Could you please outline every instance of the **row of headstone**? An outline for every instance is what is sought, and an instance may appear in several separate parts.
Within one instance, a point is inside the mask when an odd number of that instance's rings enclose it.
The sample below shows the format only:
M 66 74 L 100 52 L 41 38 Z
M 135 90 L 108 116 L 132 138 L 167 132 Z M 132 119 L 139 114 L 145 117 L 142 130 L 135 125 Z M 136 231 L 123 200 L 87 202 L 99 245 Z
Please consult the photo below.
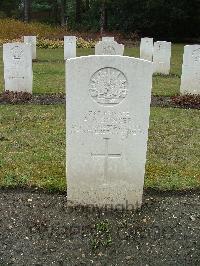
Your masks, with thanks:
M 151 62 L 129 57 L 123 57 L 118 55 L 102 56 L 95 55 L 93 56 L 83 57 L 66 60 L 67 92 L 67 176 L 68 203 L 72 205 L 88 205 L 98 207 L 104 207 L 116 209 L 134 209 L 141 206 L 142 201 L 147 145 L 153 68 Z M 32 48 L 30 44 L 24 43 L 13 43 L 3 45 L 3 56 L 5 71 L 6 89 L 19 91 L 31 88 L 32 78 Z M 84 99 L 84 104 L 78 104 L 83 101 Z
M 102 41 L 98 42 L 95 46 L 95 55 L 123 55 L 124 53 L 124 45 L 122 44 L 118 44 L 114 39 L 114 37 L 102 37 Z M 64 36 L 64 58 L 65 60 L 76 57 L 76 36 Z M 31 45 L 32 53 L 32 59 L 36 61 L 36 47 L 37 41 L 36 36 L 24 36 L 24 43 L 29 44 Z
M 66 113 L 67 121 L 66 125 L 67 139 L 67 197 L 69 205 L 74 206 L 101 207 L 106 208 L 132 210 L 141 206 L 142 202 L 146 157 L 151 96 L 152 80 L 152 75 L 155 70 L 155 62 L 161 63 L 161 68 L 166 74 L 170 60 L 166 60 L 166 67 L 163 63 L 163 58 L 171 56 L 171 44 L 157 42 L 153 50 L 158 52 L 153 64 L 151 61 L 116 55 L 104 56 L 93 56 L 83 57 L 66 60 L 66 73 L 67 81 L 66 85 L 67 99 L 67 108 Z M 192 63 L 190 57 L 185 56 L 184 64 L 187 68 L 194 64 L 197 69 L 199 67 L 198 48 L 196 47 L 192 54 L 193 58 Z M 104 39 L 95 48 L 99 51 L 108 54 L 104 47 L 103 42 L 110 44 L 115 41 L 112 39 Z M 109 48 L 109 53 L 114 51 Z M 84 100 L 84 104 L 79 104 Z
M 70 58 L 75 58 L 76 56 L 76 37 L 74 36 L 64 36 L 64 59 L 66 60 Z M 24 36 L 24 43 L 29 44 L 31 45 L 32 55 L 32 59 L 35 60 L 36 60 L 36 52 L 37 40 L 36 36 Z
M 5 83 L 5 89 L 15 91 L 26 91 L 32 94 L 32 59 L 36 59 L 36 36 L 24 36 L 24 43 L 19 43 L 5 44 L 4 47 L 3 57 L 5 69 L 4 73 Z M 181 83 L 181 94 L 200 94 L 200 45 L 187 45 L 184 49 Z M 153 39 L 149 38 L 145 38 L 141 40 L 140 54 L 141 52 L 141 58 L 151 61 L 153 56 L 154 73 L 160 73 L 169 74 L 170 67 L 171 47 L 171 43 L 167 42 L 156 42 L 153 46 Z M 124 46 L 115 42 L 113 37 L 103 37 L 101 41 L 96 45 L 95 50 L 96 54 L 103 55 L 123 55 L 124 51 Z M 66 36 L 65 39 L 65 50 L 64 48 L 65 59 L 74 58 L 76 57 L 76 37 L 72 36 Z M 31 52 L 31 61 L 29 55 Z
M 145 169 L 148 134 L 153 68 L 153 63 L 149 61 L 130 57 L 125 57 L 118 55 L 95 55 L 84 57 L 74 58 L 66 60 L 66 77 L 67 121 L 66 125 L 67 139 L 67 191 L 68 203 L 73 206 L 80 205 L 131 210 L 141 206 L 142 200 Z M 29 87 L 32 81 L 32 49 L 30 44 L 18 44 L 5 44 L 3 48 L 6 86 L 17 90 Z M 184 66 L 199 68 L 199 46 L 191 53 L 192 61 L 188 53 L 184 58 Z M 104 40 L 108 42 L 113 42 L 113 40 Z
M 170 63 L 171 49 L 171 43 L 163 42 L 157 42 L 154 46 L 154 56 L 157 51 L 154 61 L 118 56 L 91 56 L 72 59 L 66 61 L 67 93 L 67 108 L 66 112 L 67 120 L 66 126 L 67 138 L 67 194 L 68 204 L 74 206 L 79 205 L 101 207 L 107 208 L 131 210 L 141 206 L 142 202 L 146 157 L 148 134 L 152 81 L 152 75 L 155 70 L 155 62 L 158 62 L 164 73 L 168 72 L 168 67 Z M 199 82 L 195 88 L 199 86 L 200 76 L 200 45 L 194 46 L 185 46 L 183 65 L 182 83 L 184 80 L 183 76 L 191 76 L 186 87 L 190 87 L 190 82 L 194 79 Z M 167 57 L 166 61 L 164 66 L 163 60 Z M 105 40 L 108 42 L 113 42 L 113 40 Z M 79 104 L 84 100 L 84 104 Z
M 36 36 L 24 36 L 24 43 L 15 43 L 5 44 L 3 47 L 4 74 L 5 86 L 5 90 L 12 91 L 22 91 L 32 93 L 33 79 L 32 64 L 32 60 L 36 60 Z M 123 55 L 124 50 L 124 46 L 115 42 L 113 37 L 104 37 L 101 42 L 98 43 L 95 48 L 95 53 L 101 55 Z M 76 56 L 76 36 L 64 36 L 64 59 L 75 58 Z
M 143 38 L 141 39 L 140 50 L 140 58 L 150 61 L 154 60 L 153 61 L 154 69 L 154 73 L 158 73 L 168 75 L 170 72 L 171 49 L 171 42 L 162 41 L 158 41 L 154 43 L 153 42 L 153 38 Z
M 36 45 L 37 41 L 36 36 L 24 36 L 24 43 L 12 43 L 4 44 L 3 47 L 4 74 L 5 86 L 5 90 L 10 91 L 20 92 L 21 91 L 25 92 L 32 93 L 33 81 L 32 60 L 36 60 Z M 65 55 L 67 58 L 76 57 L 76 43 L 74 44 L 75 37 L 65 37 L 65 43 L 70 47 L 65 50 Z
M 184 48 L 183 63 L 182 68 L 181 83 L 180 90 L 181 94 L 200 94 L 200 45 L 186 45 Z M 154 69 L 154 73 L 161 73 L 166 75 L 170 73 L 171 45 L 171 42 L 160 41 L 153 43 L 153 38 L 142 38 L 140 48 L 140 58 L 150 61 L 154 60 L 153 61 Z
M 122 44 L 118 44 L 114 39 L 114 37 L 102 37 L 102 41 L 99 41 L 95 46 L 95 55 L 123 55 L 124 53 L 124 45 Z M 64 39 L 64 58 L 65 60 L 76 57 L 76 37 L 74 36 L 65 36 Z

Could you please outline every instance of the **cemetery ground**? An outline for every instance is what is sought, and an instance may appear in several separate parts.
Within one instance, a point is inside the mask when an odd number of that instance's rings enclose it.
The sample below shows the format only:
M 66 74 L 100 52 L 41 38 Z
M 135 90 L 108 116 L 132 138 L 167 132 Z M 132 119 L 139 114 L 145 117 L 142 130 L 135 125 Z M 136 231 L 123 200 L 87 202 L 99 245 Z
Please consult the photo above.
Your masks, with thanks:
M 6 154 L 9 156 L 1 156 L 0 163 L 1 168 L 0 177 L 0 185 L 4 187 L 11 186 L 35 186 L 52 190 L 57 190 L 62 191 L 66 190 L 65 173 L 65 104 L 59 104 L 59 99 L 63 103 L 66 101 L 63 99 L 65 74 L 63 56 L 63 49 L 38 49 L 38 61 L 33 63 L 33 70 L 34 76 L 33 89 L 34 97 L 45 95 L 50 98 L 50 104 L 52 95 L 57 94 L 58 101 L 53 105 L 38 105 L 33 104 L 17 105 L 0 105 L 1 115 L 1 133 L 0 137 L 2 154 Z M 200 187 L 199 138 L 199 110 L 195 109 L 151 107 L 147 163 L 146 172 L 146 187 L 160 189 L 183 189 Z M 156 75 L 153 79 L 153 95 L 166 96 L 174 96 L 179 94 L 180 81 L 183 47 L 181 44 L 175 44 L 172 50 L 172 68 L 169 76 L 162 76 Z M 2 50 L 1 48 L 0 59 L 0 89 L 3 90 L 3 73 Z M 139 47 L 134 48 L 127 48 L 125 54 L 131 56 L 139 56 Z M 94 49 L 78 49 L 78 56 L 92 54 L 94 53 Z
M 200 219 L 199 209 L 200 195 L 200 148 L 199 129 L 200 121 L 199 110 L 195 109 L 152 107 L 151 111 L 145 183 L 144 203 L 142 209 L 135 212 L 110 212 L 105 210 L 83 209 L 67 209 L 65 170 L 65 105 L 58 102 L 54 105 L 26 104 L 11 105 L 5 104 L 0 105 L 0 142 L 1 146 L 0 159 L 0 265 L 67 265 L 121 265 L 125 263 L 129 265 L 200 265 L 200 239 L 199 235 Z M 40 95 L 63 94 L 65 74 L 63 56 L 63 49 L 38 49 L 38 60 L 33 63 L 34 83 L 33 92 L 35 96 Z M 172 47 L 172 68 L 169 76 L 155 75 L 153 79 L 153 95 L 164 97 L 175 96 L 179 93 L 183 45 L 177 44 Z M 3 73 L 2 50 L 0 47 L 0 89 L 3 90 Z M 139 56 L 139 48 L 127 48 L 124 55 Z M 78 56 L 83 55 L 94 54 L 94 49 L 78 49 Z

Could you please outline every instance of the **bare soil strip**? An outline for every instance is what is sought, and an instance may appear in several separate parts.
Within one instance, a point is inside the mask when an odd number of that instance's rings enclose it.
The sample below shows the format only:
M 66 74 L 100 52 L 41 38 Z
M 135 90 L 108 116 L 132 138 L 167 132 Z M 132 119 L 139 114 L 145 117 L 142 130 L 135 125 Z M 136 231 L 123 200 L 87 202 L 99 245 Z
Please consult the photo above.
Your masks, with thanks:
M 21 93 L 5 92 L 1 94 L 0 95 L 0 104 L 31 104 L 46 105 L 50 105 L 65 104 L 66 100 L 65 98 L 65 94 L 36 94 L 32 95 L 27 93 Z M 193 96 L 189 95 L 183 96 L 171 96 L 173 97 L 165 96 L 153 96 L 152 94 L 151 105 L 153 107 L 166 107 L 190 109 L 200 109 L 200 96 Z
M 200 236 L 199 232 L 200 224 L 200 191 L 177 193 L 176 192 L 170 193 L 145 192 L 142 210 L 127 212 L 117 212 L 93 209 L 86 209 L 80 208 L 74 209 L 67 207 L 67 195 L 63 194 L 50 194 L 39 191 L 23 190 L 17 189 L 15 190 L 0 190 L 0 265 L 125 265 L 200 265 Z

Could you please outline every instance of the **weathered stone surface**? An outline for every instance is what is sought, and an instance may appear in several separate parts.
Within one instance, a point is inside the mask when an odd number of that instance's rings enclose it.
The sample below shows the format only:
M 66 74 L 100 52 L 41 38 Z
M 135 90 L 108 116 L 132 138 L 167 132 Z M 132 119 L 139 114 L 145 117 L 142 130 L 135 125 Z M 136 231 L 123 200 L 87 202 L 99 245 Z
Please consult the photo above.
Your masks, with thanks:
M 117 56 L 89 56 L 72 59 L 66 61 L 66 71 L 67 81 L 66 85 L 67 101 L 67 175 L 68 202 L 72 205 L 91 205 L 100 207 L 104 207 L 108 204 L 110 207 L 117 208 L 117 204 L 121 204 L 125 209 L 129 203 L 129 208 L 135 208 L 141 206 L 142 200 L 148 133 L 152 79 L 153 66 L 151 62 L 129 57 Z
M 183 64 L 183 65 L 188 66 L 200 66 L 200 45 L 187 45 L 185 46 L 184 47 Z
M 114 41 L 114 37 L 102 37 L 102 41 Z
M 95 46 L 95 55 L 123 55 L 124 53 L 124 46 L 123 44 L 119 44 L 116 42 L 112 40 L 105 40 L 98 42 Z
M 64 59 L 66 60 L 71 58 L 75 58 L 76 56 L 76 36 L 64 36 Z
M 32 65 L 32 56 L 31 45 L 23 43 L 9 43 L 3 45 L 3 52 L 4 70 L 5 90 L 14 91 L 20 91 L 32 93 L 32 84 L 33 80 Z
M 37 57 L 36 52 L 37 54 L 37 47 L 36 49 L 37 44 L 37 40 L 36 36 L 24 36 L 24 43 L 30 44 L 31 45 L 32 53 L 32 58 L 34 61 Z
M 143 59 L 150 61 L 152 61 L 153 53 L 153 38 L 143 38 L 141 39 L 140 50 L 140 58 Z
M 154 73 L 158 73 L 168 75 L 170 72 L 171 51 L 171 42 L 161 41 L 159 41 L 154 43 L 153 61 L 154 65 Z
M 200 95 L 200 45 L 186 45 L 184 48 L 183 63 L 182 67 L 181 86 L 180 88 L 181 94 L 196 94 Z

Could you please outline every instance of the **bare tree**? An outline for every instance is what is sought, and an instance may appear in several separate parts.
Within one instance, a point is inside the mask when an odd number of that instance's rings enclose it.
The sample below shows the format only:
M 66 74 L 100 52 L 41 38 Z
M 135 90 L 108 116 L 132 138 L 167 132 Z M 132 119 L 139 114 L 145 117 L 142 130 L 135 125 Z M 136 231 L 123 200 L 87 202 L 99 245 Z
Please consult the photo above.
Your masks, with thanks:
M 58 11 L 60 14 L 60 22 L 61 26 L 65 26 L 66 24 L 66 0 L 57 0 L 58 10 Z
M 106 0 L 101 0 L 100 11 L 100 33 L 102 37 L 105 28 L 106 20 Z
M 90 7 L 90 1 L 88 0 L 85 1 L 86 10 L 88 10 Z
M 31 4 L 31 0 L 24 0 L 24 21 L 28 23 L 30 20 L 30 16 Z
M 76 0 L 76 22 L 79 23 L 81 22 L 81 14 L 82 0 Z

